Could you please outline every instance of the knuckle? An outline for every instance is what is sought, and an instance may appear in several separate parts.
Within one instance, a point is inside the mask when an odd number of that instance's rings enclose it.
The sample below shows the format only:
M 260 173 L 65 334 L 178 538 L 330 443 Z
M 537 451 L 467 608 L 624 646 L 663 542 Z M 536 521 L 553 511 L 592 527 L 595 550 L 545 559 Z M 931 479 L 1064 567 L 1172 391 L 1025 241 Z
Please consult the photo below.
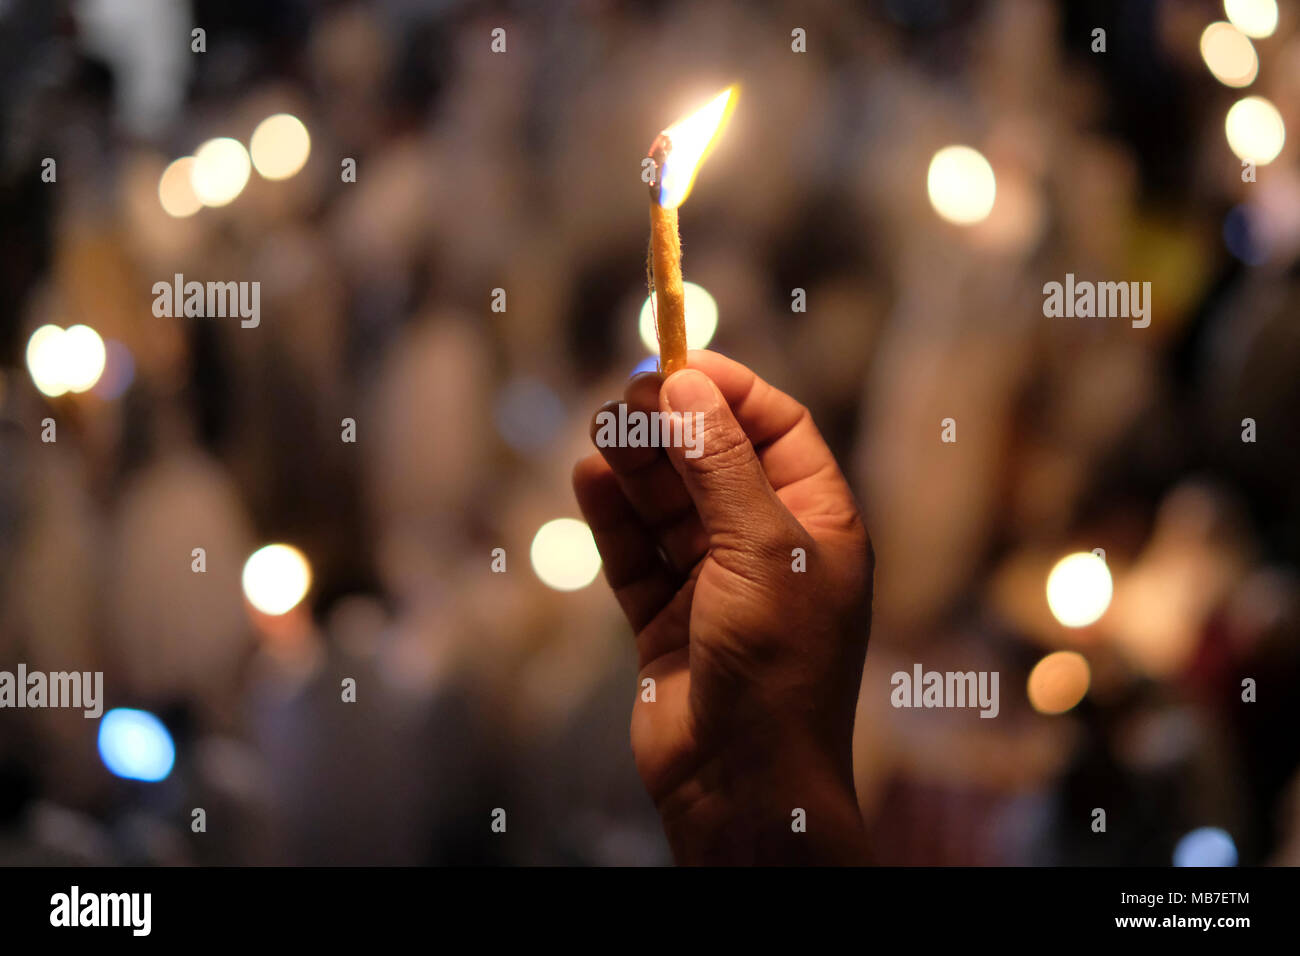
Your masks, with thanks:
M 702 454 L 694 460 L 697 469 L 704 474 L 728 473 L 742 467 L 748 467 L 755 458 L 753 448 L 747 436 L 735 423 L 725 421 L 719 422 L 707 422 L 702 428 L 700 435 Z

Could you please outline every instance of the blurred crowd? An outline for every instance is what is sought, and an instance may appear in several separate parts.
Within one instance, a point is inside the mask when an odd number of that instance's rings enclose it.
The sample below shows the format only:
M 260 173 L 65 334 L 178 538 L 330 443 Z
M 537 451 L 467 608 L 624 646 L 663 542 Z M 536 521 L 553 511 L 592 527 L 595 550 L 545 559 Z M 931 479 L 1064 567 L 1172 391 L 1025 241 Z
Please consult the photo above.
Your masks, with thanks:
M 118 779 L 97 754 L 97 722 L 60 710 L 0 710 L 0 863 L 669 863 L 670 856 L 626 743 L 637 670 L 630 633 L 602 581 L 572 592 L 547 588 L 529 562 L 532 537 L 547 520 L 579 514 L 568 485 L 572 463 L 588 451 L 587 420 L 649 354 L 638 335 L 649 224 L 639 161 L 660 128 L 734 81 L 740 102 L 681 215 L 685 276 L 713 294 L 720 316 L 712 344 L 809 406 L 859 493 L 877 556 L 875 616 L 855 740 L 857 789 L 879 864 L 1168 864 L 1186 834 L 1211 826 L 1229 833 L 1241 864 L 1300 863 L 1299 564 L 1300 182 L 1295 138 L 1249 183 L 1224 139 L 1223 114 L 1239 95 L 1206 72 L 1196 41 L 1224 9 L 1212 2 L 983 0 L 613 2 L 14 0 L 0 5 L 0 669 L 103 670 L 108 705 L 157 713 L 175 739 L 176 768 L 160 783 Z M 286 181 L 253 176 L 230 204 L 175 218 L 158 201 L 162 171 L 212 136 L 243 140 L 274 113 L 298 116 L 312 136 L 308 164 Z M 35 389 L 24 360 L 31 333 L 44 324 L 90 324 L 111 346 L 104 380 L 88 392 L 50 397 Z M 925 189 L 930 156 L 952 142 L 977 147 L 997 174 L 997 199 L 987 219 L 965 228 L 937 216 Z M 1066 275 L 1152 283 L 1152 323 L 1043 317 L 1042 286 Z M 890 707 L 891 673 L 925 669 L 1001 673 L 1001 715 Z M 178 273 L 200 280 L 260 280 L 262 322 L 154 316 L 152 286 Z M 1115 598 L 1095 625 L 1062 627 L 1043 597 L 1048 571 L 1066 553 L 1104 549 Z M 267 542 L 293 543 L 313 568 L 307 600 L 283 616 L 258 612 L 240 589 L 245 558 Z M 1286 3 L 1253 85 L 1300 131 L 1300 20 Z M 1065 714 L 1042 714 L 1024 691 L 1033 665 L 1061 648 L 1080 652 L 1090 668 L 1088 694 Z

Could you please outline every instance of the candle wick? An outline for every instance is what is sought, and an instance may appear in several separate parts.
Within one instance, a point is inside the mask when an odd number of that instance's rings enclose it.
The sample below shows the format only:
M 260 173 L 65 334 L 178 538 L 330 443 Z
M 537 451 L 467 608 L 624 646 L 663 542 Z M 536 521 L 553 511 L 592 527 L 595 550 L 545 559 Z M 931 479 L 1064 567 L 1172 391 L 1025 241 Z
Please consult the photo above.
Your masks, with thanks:
M 651 200 L 656 203 L 660 202 L 662 191 L 662 170 L 672 149 L 672 141 L 667 132 L 661 132 L 652 143 L 647 155 L 654 161 L 655 169 L 655 179 L 649 185 Z

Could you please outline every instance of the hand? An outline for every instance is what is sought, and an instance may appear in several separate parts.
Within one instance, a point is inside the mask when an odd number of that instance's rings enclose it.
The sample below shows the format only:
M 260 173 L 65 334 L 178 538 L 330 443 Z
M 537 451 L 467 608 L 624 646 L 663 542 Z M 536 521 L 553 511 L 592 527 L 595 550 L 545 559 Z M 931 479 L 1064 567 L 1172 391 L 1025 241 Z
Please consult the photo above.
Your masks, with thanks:
M 626 387 L 627 412 L 694 413 L 696 458 L 689 447 L 605 447 L 579 462 L 573 475 L 577 498 L 602 555 L 606 576 L 636 636 L 641 680 L 654 679 L 654 701 L 639 691 L 632 715 L 631 741 L 640 776 L 657 807 L 678 862 L 864 862 L 865 839 L 852 781 L 852 730 L 869 628 L 873 560 L 870 543 L 850 488 L 806 409 L 738 363 L 709 351 L 691 351 L 688 368 L 663 381 L 657 373 L 638 374 Z M 795 832 L 796 809 L 806 812 L 806 832 Z

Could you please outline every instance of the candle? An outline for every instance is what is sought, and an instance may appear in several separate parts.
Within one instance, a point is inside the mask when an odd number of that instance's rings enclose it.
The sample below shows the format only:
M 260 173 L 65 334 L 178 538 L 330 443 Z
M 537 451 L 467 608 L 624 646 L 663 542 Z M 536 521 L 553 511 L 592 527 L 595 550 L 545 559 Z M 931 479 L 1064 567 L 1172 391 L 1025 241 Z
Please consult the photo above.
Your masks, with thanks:
M 735 102 L 735 87 L 729 87 L 708 104 L 661 132 L 652 144 L 648 154 L 655 164 L 655 180 L 650 186 L 650 265 L 656 329 L 660 351 L 659 370 L 666 376 L 686 366 L 687 346 L 680 241 L 677 210 L 689 195 L 699 168 L 714 144 Z

